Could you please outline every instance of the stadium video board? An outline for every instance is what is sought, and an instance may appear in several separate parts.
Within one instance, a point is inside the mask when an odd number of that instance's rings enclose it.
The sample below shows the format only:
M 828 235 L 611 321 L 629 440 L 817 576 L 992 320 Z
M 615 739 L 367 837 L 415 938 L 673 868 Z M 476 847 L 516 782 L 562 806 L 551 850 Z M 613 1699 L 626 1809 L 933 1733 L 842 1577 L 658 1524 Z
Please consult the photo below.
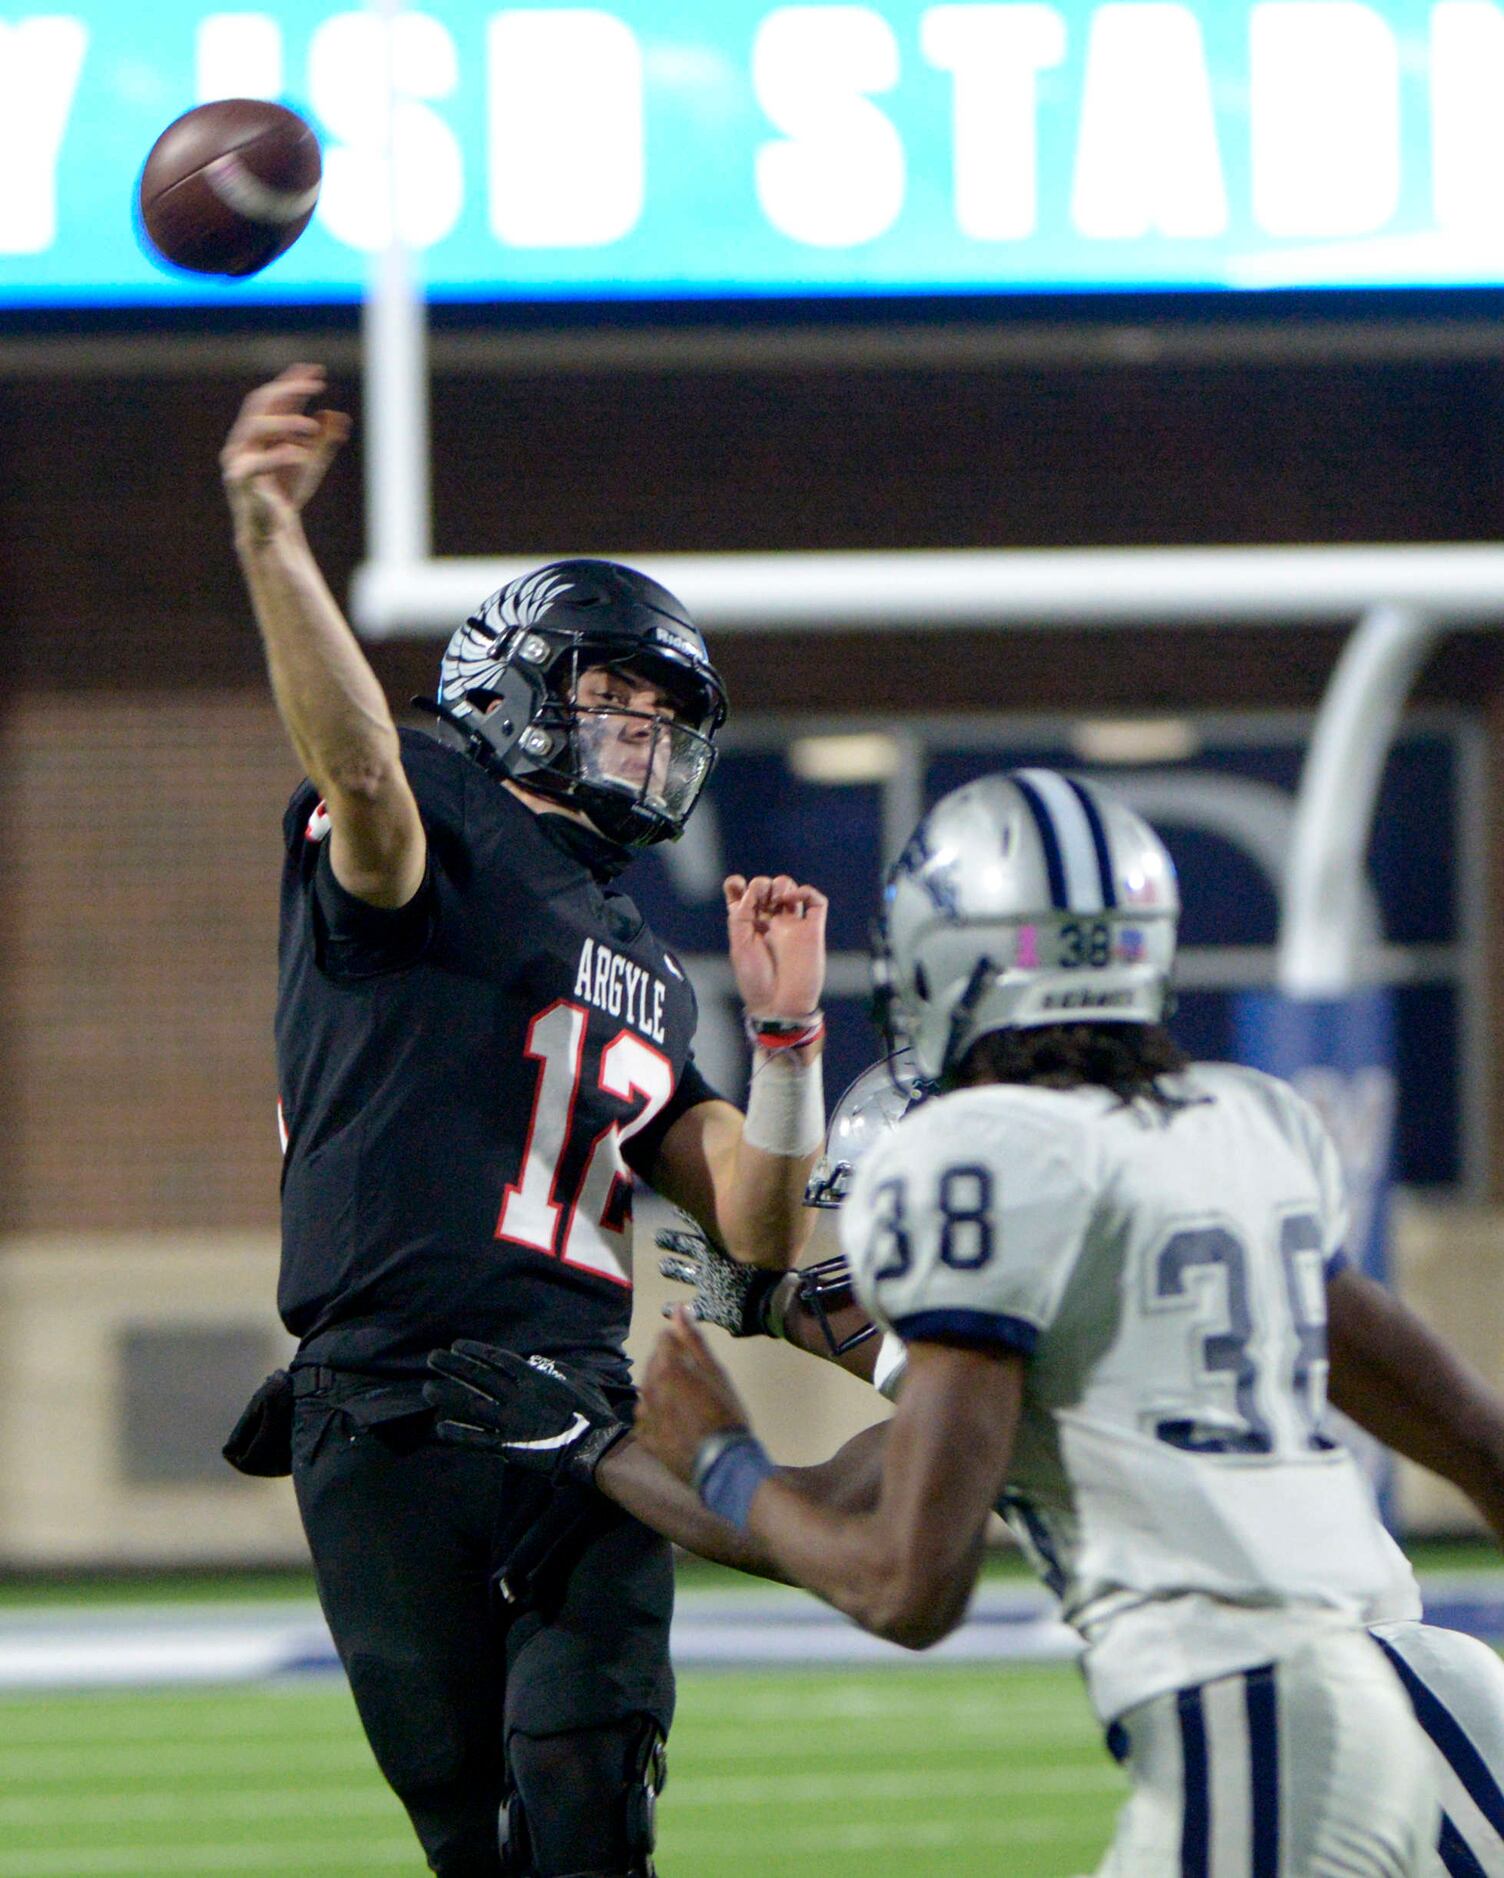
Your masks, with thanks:
M 237 6 L 158 0 L 146 11 L 111 0 L 0 1 L 0 307 L 353 301 L 394 213 L 433 299 L 462 301 L 746 298 L 1497 285 L 1504 277 L 1504 7 L 1498 0 L 891 0 L 781 6 L 774 0 L 603 0 L 601 5 L 444 0 L 406 6 L 389 29 L 376 9 L 312 0 Z M 167 273 L 142 253 L 132 221 L 133 184 L 157 132 L 191 105 L 221 96 L 276 97 L 307 115 L 324 143 L 324 189 L 313 227 L 262 276 L 242 284 Z M 387 72 L 395 77 L 395 186 L 383 157 Z

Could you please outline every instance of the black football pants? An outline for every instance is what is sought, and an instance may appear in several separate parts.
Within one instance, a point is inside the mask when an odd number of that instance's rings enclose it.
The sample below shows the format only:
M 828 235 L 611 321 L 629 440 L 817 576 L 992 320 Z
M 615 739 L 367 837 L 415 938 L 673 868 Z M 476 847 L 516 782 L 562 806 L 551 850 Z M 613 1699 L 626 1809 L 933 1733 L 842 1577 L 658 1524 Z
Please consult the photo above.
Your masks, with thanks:
M 538 1876 L 629 1869 L 625 1833 L 632 1741 L 647 1716 L 666 1734 L 673 1715 L 673 1682 L 667 1651 L 673 1569 L 667 1543 L 603 1501 L 566 1568 L 520 1613 L 501 1599 L 491 1578 L 553 1499 L 546 1485 L 481 1453 L 440 1444 L 412 1388 L 322 1370 L 299 1373 L 293 1442 L 294 1480 L 321 1601 L 378 1765 L 408 1811 L 433 1871 L 447 1878 L 499 1878 L 498 1817 L 510 1784 L 517 1790 Z

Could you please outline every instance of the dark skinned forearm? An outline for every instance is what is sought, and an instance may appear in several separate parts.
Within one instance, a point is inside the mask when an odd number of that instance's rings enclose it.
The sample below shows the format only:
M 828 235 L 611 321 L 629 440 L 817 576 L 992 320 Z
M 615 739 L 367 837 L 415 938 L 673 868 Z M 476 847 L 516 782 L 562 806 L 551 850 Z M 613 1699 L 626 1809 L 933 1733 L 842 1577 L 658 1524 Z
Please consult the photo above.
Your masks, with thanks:
M 1377 1283 L 1351 1270 L 1343 1270 L 1327 1285 L 1330 1400 L 1339 1410 L 1393 1450 L 1455 1484 L 1469 1498 L 1497 1536 L 1504 1543 L 1504 1400 L 1483 1378 L 1395 1296 Z
M 606 1497 L 680 1547 L 710 1561 L 779 1582 L 790 1582 L 761 1542 L 710 1513 L 690 1488 L 630 1436 L 609 1450 L 594 1474 L 597 1488 Z M 778 1478 L 803 1497 L 848 1511 L 868 1510 L 875 1505 L 881 1478 L 886 1423 L 861 1431 L 825 1462 L 812 1467 L 781 1469 Z
M 985 1515 L 969 1533 L 950 1526 L 928 1556 L 922 1558 L 877 1508 L 869 1512 L 839 1511 L 802 1495 L 779 1473 L 762 1486 L 752 1513 L 752 1531 L 762 1536 L 788 1581 L 800 1584 L 877 1636 L 914 1650 L 927 1649 L 947 1635 L 962 1620 L 980 1569 L 985 1545 Z
M 981 1562 L 986 1520 L 1005 1476 L 1022 1395 L 1022 1359 L 921 1344 L 911 1359 L 902 1409 L 886 1426 L 881 1485 L 871 1510 L 853 1511 L 814 1501 L 776 1476 L 764 1483 L 751 1503 L 750 1530 L 786 1574 L 875 1634 L 910 1648 L 927 1648 L 948 1633 L 963 1616 Z

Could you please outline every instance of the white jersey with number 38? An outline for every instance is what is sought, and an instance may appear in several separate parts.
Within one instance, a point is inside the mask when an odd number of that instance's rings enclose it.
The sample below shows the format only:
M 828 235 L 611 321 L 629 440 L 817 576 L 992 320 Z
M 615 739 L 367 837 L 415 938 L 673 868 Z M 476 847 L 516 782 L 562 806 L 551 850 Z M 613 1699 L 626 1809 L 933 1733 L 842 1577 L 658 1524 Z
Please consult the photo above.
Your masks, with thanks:
M 914 1111 L 860 1168 L 840 1224 L 858 1295 L 873 1317 L 908 1341 L 957 1339 L 1019 1350 L 1028 1357 L 1024 1405 L 1005 1496 L 1010 1521 L 1088 1644 L 1084 1662 L 1097 1711 L 1109 1720 L 1142 1700 L 1279 1656 L 1318 1629 L 1358 1624 L 1390 1574 L 1368 1487 L 1351 1456 L 1322 1432 L 1326 1378 L 1324 1277 L 1341 1249 L 1347 1220 L 1336 1154 L 1313 1110 L 1286 1084 L 1242 1067 L 1200 1064 L 1165 1083 L 1178 1105 L 1123 1104 L 1106 1091 L 991 1085 L 943 1096 Z

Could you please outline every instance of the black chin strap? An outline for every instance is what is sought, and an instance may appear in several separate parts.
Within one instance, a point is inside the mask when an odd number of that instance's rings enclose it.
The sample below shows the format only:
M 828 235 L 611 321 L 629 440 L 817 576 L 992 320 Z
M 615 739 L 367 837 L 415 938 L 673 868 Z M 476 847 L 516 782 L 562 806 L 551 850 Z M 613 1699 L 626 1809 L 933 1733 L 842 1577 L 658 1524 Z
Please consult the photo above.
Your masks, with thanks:
M 947 1038 L 941 1060 L 940 1076 L 945 1078 L 955 1066 L 953 1059 L 957 1053 L 977 1007 L 990 983 L 998 975 L 996 964 L 984 955 L 976 961 L 965 988 L 951 1015 Z

